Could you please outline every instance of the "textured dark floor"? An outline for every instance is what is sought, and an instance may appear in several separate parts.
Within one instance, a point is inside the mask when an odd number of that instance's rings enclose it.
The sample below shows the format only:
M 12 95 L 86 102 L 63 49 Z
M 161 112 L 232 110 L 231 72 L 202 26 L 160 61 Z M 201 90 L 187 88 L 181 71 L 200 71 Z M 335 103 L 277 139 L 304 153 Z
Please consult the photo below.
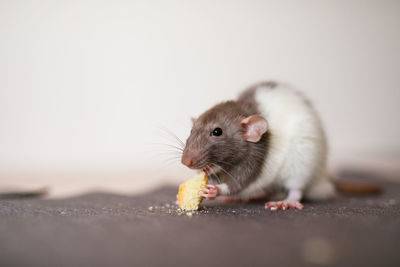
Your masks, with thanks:
M 0 199 L 0 266 L 319 266 L 400 266 L 400 184 L 383 183 L 385 191 L 382 195 L 369 197 L 345 198 L 322 203 L 305 203 L 305 210 L 265 211 L 262 203 L 226 205 L 218 205 L 208 202 L 204 203 L 206 208 L 191 217 L 185 214 L 178 215 L 171 205 L 176 193 L 176 188 L 163 188 L 145 195 L 130 197 L 110 194 L 96 193 L 73 198 L 57 200 L 29 199 Z

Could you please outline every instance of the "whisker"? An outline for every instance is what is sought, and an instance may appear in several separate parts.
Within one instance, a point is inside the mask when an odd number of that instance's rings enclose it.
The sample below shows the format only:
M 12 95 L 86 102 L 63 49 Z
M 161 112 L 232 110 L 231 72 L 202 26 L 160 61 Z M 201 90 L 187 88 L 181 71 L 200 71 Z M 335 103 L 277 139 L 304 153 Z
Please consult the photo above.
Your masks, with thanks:
M 154 154 L 154 156 L 174 156 L 178 158 L 181 158 L 181 154 L 177 152 L 171 151 L 173 152 L 164 151 L 166 152 L 159 152 Z
M 212 173 L 212 176 L 216 178 L 217 181 L 220 185 L 221 181 L 220 178 L 217 173 Z M 211 168 L 209 164 L 206 165 L 208 166 L 206 167 Z
M 199 166 L 199 169 L 202 169 L 207 166 L 207 159 L 205 158 L 201 160 L 195 165 Z M 204 158 L 201 156 L 199 156 L 199 158 Z
M 236 184 L 239 188 L 240 187 L 240 183 L 227 171 L 222 167 L 220 165 L 214 164 L 217 166 L 228 175 L 229 175 Z
M 167 160 L 170 159 L 180 159 L 182 157 L 175 156 L 167 158 Z
M 168 147 L 176 149 L 182 152 L 183 152 L 184 149 L 180 147 L 178 147 L 174 145 L 162 143 L 153 143 L 153 145 L 157 145 L 168 146 Z
M 182 153 L 183 152 L 178 150 L 172 149 L 158 149 L 154 151 L 157 152 L 164 152 L 177 153 L 181 155 Z
M 172 131 L 165 127 L 161 127 L 158 129 L 160 129 L 167 133 L 175 139 L 183 149 L 185 147 L 185 143 L 174 133 Z
M 222 161 L 221 162 L 222 164 L 227 165 L 233 167 L 237 166 L 233 164 L 228 162 Z M 219 166 L 219 165 L 218 164 L 218 166 Z M 221 167 L 221 166 L 220 165 L 220 167 Z
M 165 163 L 170 163 L 168 164 L 176 163 L 180 162 L 180 158 L 176 157 L 171 157 L 166 159 L 162 162 Z

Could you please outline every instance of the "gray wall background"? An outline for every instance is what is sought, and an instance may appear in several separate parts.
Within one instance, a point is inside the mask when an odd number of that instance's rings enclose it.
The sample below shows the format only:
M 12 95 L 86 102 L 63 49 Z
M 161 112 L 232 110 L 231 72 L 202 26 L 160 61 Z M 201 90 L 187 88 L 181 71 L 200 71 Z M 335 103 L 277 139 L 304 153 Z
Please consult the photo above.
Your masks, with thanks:
M 66 172 L 82 173 L 144 170 L 166 165 L 163 148 L 153 143 L 174 143 L 158 127 L 166 127 L 184 139 L 189 133 L 191 116 L 195 116 L 217 102 L 235 97 L 243 88 L 253 83 L 267 79 L 273 79 L 291 84 L 307 94 L 320 112 L 330 140 L 331 154 L 330 165 L 378 161 L 399 163 L 400 153 L 399 99 L 400 93 L 400 1 L 130 1 L 21 1 L 1 0 L 0 8 L 0 173 L 29 175 L 37 173 Z M 169 164 L 165 172 L 186 171 L 176 162 Z

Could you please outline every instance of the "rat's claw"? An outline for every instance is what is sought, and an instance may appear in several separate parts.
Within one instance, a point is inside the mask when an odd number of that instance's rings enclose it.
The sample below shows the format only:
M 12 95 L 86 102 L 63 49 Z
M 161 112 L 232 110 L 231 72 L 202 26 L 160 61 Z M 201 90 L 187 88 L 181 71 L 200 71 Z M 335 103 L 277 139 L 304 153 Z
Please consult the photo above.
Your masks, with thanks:
M 265 208 L 268 209 L 274 210 L 274 209 L 276 210 L 281 208 L 281 203 L 279 202 L 271 202 L 273 201 L 265 203 Z
M 270 202 L 265 203 L 265 208 L 271 210 L 280 210 L 278 209 L 286 210 L 292 208 L 299 209 L 299 210 L 303 209 L 304 206 L 298 201 L 288 200 L 282 200 L 284 201 Z
M 300 209 L 298 210 L 302 210 L 304 207 L 300 202 L 296 201 L 295 204 L 295 208 Z

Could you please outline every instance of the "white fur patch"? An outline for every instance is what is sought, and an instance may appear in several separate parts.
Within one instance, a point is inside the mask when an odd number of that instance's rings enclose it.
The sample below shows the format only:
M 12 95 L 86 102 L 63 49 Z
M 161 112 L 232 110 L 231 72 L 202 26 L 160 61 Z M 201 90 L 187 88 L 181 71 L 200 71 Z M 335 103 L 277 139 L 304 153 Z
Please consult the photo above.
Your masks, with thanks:
M 294 90 L 282 86 L 271 90 L 260 87 L 256 93 L 256 99 L 259 104 L 262 114 L 267 120 L 269 126 L 270 138 L 268 146 L 268 154 L 261 175 L 252 183 L 240 193 L 240 196 L 252 196 L 256 194 L 273 183 L 283 186 L 289 190 L 294 189 L 305 190 L 312 180 L 315 181 L 320 175 L 325 173 L 325 163 L 327 150 L 325 136 L 319 119 L 316 113 L 312 107 L 301 94 Z
M 230 191 L 227 185 L 228 184 L 223 183 L 221 184 L 215 185 L 217 186 L 219 190 L 219 194 L 222 195 L 227 195 L 231 192 Z

